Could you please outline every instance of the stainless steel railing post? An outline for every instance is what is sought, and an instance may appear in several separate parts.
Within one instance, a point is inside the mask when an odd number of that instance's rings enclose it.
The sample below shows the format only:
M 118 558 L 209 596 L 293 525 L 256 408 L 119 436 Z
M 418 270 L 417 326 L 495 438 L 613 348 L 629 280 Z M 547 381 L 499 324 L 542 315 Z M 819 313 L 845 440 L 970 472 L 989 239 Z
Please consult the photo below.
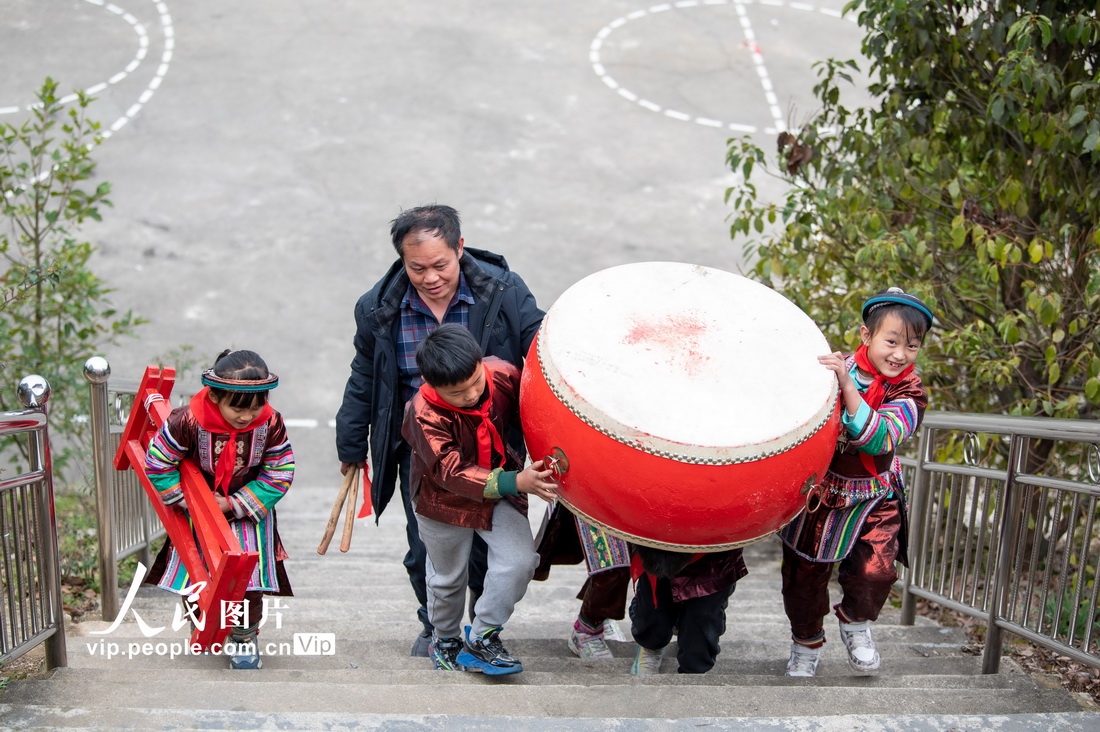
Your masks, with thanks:
M 917 463 L 915 467 L 913 485 L 910 491 L 910 500 L 907 507 L 907 517 L 909 525 L 908 558 L 909 566 L 905 568 L 903 576 L 903 592 L 900 623 L 904 625 L 911 625 L 915 624 L 917 596 L 910 591 L 915 576 L 919 577 L 924 558 L 924 514 L 928 488 L 929 476 L 925 466 L 935 459 L 934 430 L 923 424 L 921 428 Z
M 90 414 L 93 449 L 99 549 L 99 570 L 101 594 L 101 614 L 103 620 L 112 620 L 117 616 L 120 606 L 118 591 L 118 571 L 115 553 L 115 532 L 113 499 L 110 477 L 111 466 L 108 452 L 109 438 L 109 423 L 107 413 L 107 384 L 110 374 L 110 366 L 106 359 L 97 356 L 88 359 L 84 365 L 84 376 L 90 385 Z
M 52 616 L 50 624 L 57 629 L 45 640 L 47 668 L 67 667 L 67 652 L 63 605 L 61 596 L 59 559 L 52 476 L 52 467 L 47 422 L 41 429 L 28 432 L 29 469 L 33 472 L 41 472 L 44 476 L 38 485 L 36 507 L 37 530 L 42 542 L 42 558 L 49 608 Z M 29 375 L 19 383 L 18 398 L 26 409 L 39 409 L 46 415 L 50 391 L 49 383 L 39 375 Z
M 1012 587 L 1011 576 L 1011 561 L 1015 551 L 1020 521 L 1020 493 L 1016 481 L 1021 455 L 1027 452 L 1020 450 L 1027 437 L 1010 433 L 1010 442 L 1003 496 L 1003 508 L 999 530 L 1000 543 L 998 548 L 993 576 L 994 585 L 990 610 L 987 618 L 986 639 L 982 667 L 983 674 L 998 674 L 1002 652 L 1002 630 L 998 622 L 1005 616 Z

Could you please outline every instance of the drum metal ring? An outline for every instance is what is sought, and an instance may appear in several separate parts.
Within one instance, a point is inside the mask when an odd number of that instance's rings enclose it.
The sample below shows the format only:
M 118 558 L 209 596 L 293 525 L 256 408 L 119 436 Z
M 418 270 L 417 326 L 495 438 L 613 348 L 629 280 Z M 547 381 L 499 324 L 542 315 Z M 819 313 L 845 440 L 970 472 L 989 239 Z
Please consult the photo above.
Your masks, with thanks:
M 560 480 L 569 469 L 569 461 L 564 451 L 559 447 L 554 446 L 550 449 L 549 453 L 544 459 L 546 468 L 553 472 L 555 479 Z
M 816 484 L 806 493 L 806 511 L 809 513 L 814 513 L 821 507 L 822 503 L 821 495 L 823 490 L 822 486 Z

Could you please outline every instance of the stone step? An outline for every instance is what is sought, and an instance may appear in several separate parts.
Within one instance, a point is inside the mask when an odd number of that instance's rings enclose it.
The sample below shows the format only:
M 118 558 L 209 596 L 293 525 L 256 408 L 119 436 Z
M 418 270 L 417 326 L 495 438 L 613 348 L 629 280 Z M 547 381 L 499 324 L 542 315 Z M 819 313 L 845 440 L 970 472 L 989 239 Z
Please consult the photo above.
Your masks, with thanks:
M 1100 713 L 1056 713 L 993 715 L 839 715 L 825 719 L 818 715 L 799 717 L 763 717 L 618 719 L 565 717 L 552 718 L 534 717 L 449 715 L 389 715 L 331 712 L 258 712 L 208 709 L 170 710 L 135 707 L 115 707 L 107 719 L 100 709 L 37 705 L 14 706 L 0 703 L 0 723 L 11 729 L 126 729 L 135 732 L 171 729 L 421 730 L 425 732 L 453 732 L 457 730 L 480 730 L 484 732 L 557 732 L 565 728 L 573 732 L 698 732 L 700 728 L 717 732 L 790 732 L 794 730 L 874 730 L 878 732 L 942 732 L 946 730 L 997 730 L 1001 732 L 1094 732 L 1100 728 Z
M 97 620 L 70 627 L 70 664 L 46 680 L 13 682 L 0 698 L 0 726 L 56 728 L 372 728 L 377 726 L 503 730 L 651 730 L 708 728 L 737 730 L 820 729 L 820 717 L 848 720 L 853 709 L 876 717 L 883 732 L 991 728 L 1014 732 L 1008 724 L 1019 711 L 1019 730 L 1077 731 L 1074 698 L 1060 689 L 1044 689 L 1009 661 L 998 675 L 981 675 L 981 658 L 964 654 L 965 633 L 919 618 L 915 626 L 900 626 L 898 609 L 887 605 L 874 631 L 884 661 L 879 676 L 854 676 L 835 637 L 835 621 L 826 620 L 830 638 L 816 679 L 791 679 L 782 675 L 789 650 L 789 632 L 780 597 L 779 545 L 772 539 L 745 550 L 750 571 L 731 600 L 721 654 L 714 669 L 706 675 L 677 675 L 674 644 L 668 649 L 660 676 L 639 679 L 628 674 L 636 646 L 631 642 L 609 642 L 616 659 L 589 662 L 573 657 L 565 643 L 580 605 L 574 596 L 586 577 L 583 565 L 555 567 L 548 581 L 533 583 L 504 631 L 507 647 L 524 661 L 525 673 L 504 678 L 432 671 L 428 659 L 409 657 L 409 645 L 419 630 L 414 599 L 401 560 L 405 550 L 403 516 L 388 513 L 382 527 L 359 521 L 350 553 L 315 554 L 335 491 L 296 488 L 280 515 L 281 534 L 291 556 L 287 565 L 296 596 L 282 599 L 281 627 L 266 626 L 260 642 L 275 644 L 259 672 L 229 671 L 224 656 L 160 656 L 156 643 L 185 645 L 189 634 L 185 628 L 146 638 L 131 614 L 108 635 L 90 635 L 111 625 Z M 131 607 L 153 626 L 170 624 L 179 600 L 153 587 L 142 587 Z M 293 655 L 295 633 L 333 633 L 334 655 Z M 108 643 L 138 644 L 138 655 L 107 658 L 102 652 Z M 619 625 L 629 638 L 629 619 Z M 960 719 L 981 720 L 967 728 Z
M 524 659 L 524 672 L 500 680 L 504 683 L 532 686 L 569 686 L 577 684 L 577 674 L 584 674 L 584 686 L 603 686 L 627 684 L 736 687 L 753 686 L 877 688 L 882 689 L 1034 689 L 1034 683 L 1024 673 L 973 674 L 971 665 L 962 665 L 962 673 L 953 673 L 943 664 L 912 662 L 891 665 L 876 676 L 855 676 L 846 664 L 828 669 L 823 665 L 818 676 L 812 679 L 800 679 L 783 676 L 781 662 L 756 662 L 717 668 L 706 674 L 677 674 L 674 660 L 667 661 L 660 675 L 652 677 L 634 677 L 629 674 L 631 659 L 626 658 L 601 661 L 583 661 L 579 659 Z M 485 677 L 475 673 L 447 673 L 433 670 L 428 659 L 409 659 L 409 663 L 391 665 L 347 667 L 299 666 L 301 660 L 321 660 L 314 657 L 292 659 L 294 664 L 286 667 L 287 657 L 267 657 L 261 670 L 255 674 L 230 670 L 224 657 L 192 656 L 174 659 L 170 667 L 158 670 L 160 682 L 184 684 L 201 681 L 256 682 L 255 676 L 262 675 L 262 683 L 289 682 L 304 684 L 357 683 L 364 687 L 384 685 L 425 686 L 481 683 Z M 82 683 L 102 680 L 105 667 L 69 667 L 58 669 L 50 679 L 56 683 Z M 148 680 L 150 670 L 128 660 L 121 664 L 117 662 L 109 669 L 112 683 L 141 683 Z
M 409 656 L 409 644 L 404 641 L 338 641 L 333 655 L 296 655 L 292 640 L 278 641 L 263 640 L 260 647 L 266 658 L 264 668 L 333 670 L 351 668 L 385 669 L 396 671 L 427 669 L 428 660 Z M 173 670 L 178 667 L 218 669 L 225 663 L 220 658 L 186 653 L 181 639 L 174 647 L 167 644 L 159 648 L 151 640 L 147 646 L 122 644 L 109 651 L 110 646 L 97 646 L 93 654 L 84 645 L 85 639 L 69 643 L 70 668 L 113 670 L 135 668 L 156 672 Z M 635 651 L 633 644 L 609 642 L 615 658 L 611 660 L 580 660 L 571 654 L 563 641 L 517 641 L 507 646 L 530 670 L 578 673 L 601 673 L 612 670 L 625 674 L 633 660 Z M 960 655 L 950 647 L 880 646 L 883 653 L 882 676 L 953 674 L 981 674 L 981 657 Z M 712 674 L 782 676 L 788 655 L 788 646 L 778 644 L 724 643 Z M 843 650 L 826 646 L 819 669 L 821 676 L 853 677 Z M 663 670 L 671 675 L 677 669 L 675 642 L 666 652 Z M 1014 666 L 1005 663 L 1001 675 Z
M 398 614 L 399 620 L 364 612 L 329 618 L 323 616 L 282 614 L 281 627 L 276 627 L 273 620 L 260 631 L 264 640 L 290 640 L 294 633 L 310 632 L 333 633 L 339 645 L 366 640 L 376 643 L 394 641 L 399 646 L 409 644 L 421 628 L 408 612 Z M 903 626 L 886 624 L 874 627 L 874 640 L 881 650 L 897 646 L 958 649 L 968 642 L 961 629 L 930 626 Z M 105 621 L 88 621 L 81 624 L 79 638 L 91 644 L 99 641 L 132 642 L 183 640 L 189 636 L 188 625 L 175 632 L 171 626 L 172 618 L 168 616 L 157 618 L 141 615 L 146 624 L 165 629 L 154 636 L 146 637 L 137 623 L 125 621 L 109 632 L 111 625 Z M 563 647 L 572 629 L 572 619 L 544 619 L 520 614 L 512 618 L 501 635 L 507 645 L 543 643 Z M 782 648 L 785 655 L 790 646 L 786 627 L 772 624 L 730 622 L 722 639 L 723 648 L 738 648 L 746 652 L 754 648 Z M 630 622 L 625 620 L 618 625 L 625 638 L 630 639 Z M 830 628 L 828 647 L 841 646 Z
M 965 688 L 961 689 L 924 688 L 883 690 L 869 686 L 804 686 L 795 693 L 786 685 L 742 686 L 702 686 L 631 681 L 613 685 L 565 684 L 533 686 L 497 678 L 473 677 L 473 681 L 453 684 L 404 685 L 391 683 L 366 686 L 356 682 L 307 683 L 264 679 L 262 671 L 244 679 L 189 679 L 184 683 L 143 683 L 138 692 L 133 682 L 103 673 L 66 679 L 63 684 L 50 680 L 20 682 L 4 692 L 4 703 L 112 710 L 140 698 L 143 708 L 181 710 L 200 708 L 269 713 L 338 712 L 361 714 L 413 714 L 514 715 L 536 717 L 576 717 L 607 718 L 764 717 L 847 714 L 855 708 L 866 714 L 1010 714 L 1025 710 L 1044 713 L 1077 711 L 1077 705 L 1062 690 Z

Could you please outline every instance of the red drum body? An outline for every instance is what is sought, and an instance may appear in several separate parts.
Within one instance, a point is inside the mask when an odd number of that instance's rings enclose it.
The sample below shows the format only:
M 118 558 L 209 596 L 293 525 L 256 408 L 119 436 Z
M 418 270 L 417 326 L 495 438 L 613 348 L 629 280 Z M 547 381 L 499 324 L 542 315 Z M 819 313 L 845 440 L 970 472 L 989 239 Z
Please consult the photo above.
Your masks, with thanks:
M 566 291 L 548 311 L 524 366 L 520 398 L 524 434 L 532 459 L 553 459 L 563 502 L 571 511 L 629 541 L 676 551 L 717 551 L 753 543 L 779 530 L 806 506 L 807 494 L 822 477 L 835 449 L 840 423 L 835 376 L 815 359 L 831 350 L 817 326 L 796 305 L 766 286 L 727 272 L 683 263 L 649 262 L 614 267 L 589 276 Z

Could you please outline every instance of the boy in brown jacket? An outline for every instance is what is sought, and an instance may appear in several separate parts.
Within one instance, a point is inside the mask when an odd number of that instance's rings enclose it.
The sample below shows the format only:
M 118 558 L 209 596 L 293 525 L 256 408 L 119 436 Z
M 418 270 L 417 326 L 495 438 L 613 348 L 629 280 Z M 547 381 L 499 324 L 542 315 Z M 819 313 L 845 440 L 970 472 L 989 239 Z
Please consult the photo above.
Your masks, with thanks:
M 442 324 L 423 340 L 416 352 L 416 363 L 425 382 L 406 408 L 402 434 L 412 448 L 411 497 L 420 534 L 427 550 L 428 614 L 435 629 L 429 652 L 436 669 L 476 671 L 495 676 L 522 672 L 522 664 L 505 649 L 499 635 L 531 580 L 537 561 L 527 516 L 527 493 L 551 500 L 555 486 L 540 460 L 525 469 L 508 444 L 508 430 L 518 428 L 519 369 L 503 360 L 483 357 L 479 346 L 467 329 L 457 324 Z M 475 604 L 472 625 L 465 628 L 465 640 L 459 635 L 465 601 L 468 557 L 475 532 L 488 545 L 488 565 L 483 593 Z

